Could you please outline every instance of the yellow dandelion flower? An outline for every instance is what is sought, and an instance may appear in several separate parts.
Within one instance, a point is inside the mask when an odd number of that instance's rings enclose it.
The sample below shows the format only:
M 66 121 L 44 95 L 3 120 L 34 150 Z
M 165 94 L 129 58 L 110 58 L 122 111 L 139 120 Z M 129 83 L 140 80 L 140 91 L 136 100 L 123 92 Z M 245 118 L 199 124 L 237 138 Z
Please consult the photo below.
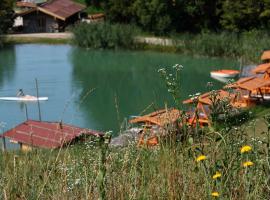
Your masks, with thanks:
M 253 165 L 255 164 L 251 161 L 248 161 L 243 163 L 243 167 L 248 167 Z
M 248 152 L 252 150 L 252 147 L 247 145 L 246 145 L 242 147 L 240 151 L 242 153 Z
M 211 178 L 216 179 L 221 177 L 221 173 L 220 172 L 216 172 L 213 176 L 213 177 Z
M 196 160 L 198 162 L 202 161 L 206 159 L 206 156 L 205 155 L 201 155 L 197 157 Z
M 219 197 L 219 193 L 217 192 L 213 192 L 210 194 L 214 197 Z

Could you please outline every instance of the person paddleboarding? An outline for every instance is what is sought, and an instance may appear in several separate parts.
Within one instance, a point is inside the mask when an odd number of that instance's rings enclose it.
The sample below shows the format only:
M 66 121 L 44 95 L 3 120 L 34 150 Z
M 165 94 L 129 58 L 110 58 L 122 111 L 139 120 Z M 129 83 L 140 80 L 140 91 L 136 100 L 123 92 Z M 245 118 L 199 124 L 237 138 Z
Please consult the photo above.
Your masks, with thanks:
M 19 89 L 16 96 L 19 97 L 24 97 L 25 95 L 23 91 L 23 89 Z

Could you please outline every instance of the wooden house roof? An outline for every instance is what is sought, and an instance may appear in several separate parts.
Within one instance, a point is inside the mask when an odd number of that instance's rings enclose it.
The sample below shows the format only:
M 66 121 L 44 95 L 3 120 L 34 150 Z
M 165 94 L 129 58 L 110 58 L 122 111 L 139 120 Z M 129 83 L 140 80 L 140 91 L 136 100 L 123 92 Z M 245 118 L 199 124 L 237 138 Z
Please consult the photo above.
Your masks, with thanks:
M 34 8 L 38 6 L 36 4 L 32 2 L 28 2 L 18 1 L 17 3 L 16 1 L 16 6 L 19 7 L 23 7 Z
M 196 100 L 199 101 L 199 102 L 204 104 L 211 105 L 212 103 L 211 97 L 212 93 L 210 92 L 206 92 L 208 93 L 205 93 L 199 96 Z M 216 91 L 217 93 L 217 98 L 219 99 L 230 98 L 234 96 L 234 94 L 232 94 L 224 90 L 220 90 Z M 183 100 L 183 104 L 190 104 L 194 102 L 195 100 L 194 98 L 189 98 L 191 99 L 188 99 L 184 101 Z
M 102 135 L 103 133 L 87 129 L 85 129 L 65 124 L 61 124 L 57 122 L 44 122 L 31 120 L 27 120 L 12 129 L 5 132 L 2 136 L 8 138 L 19 143 L 26 144 L 30 146 L 44 148 L 58 148 L 73 141 L 76 138 L 84 134 L 87 135 L 96 135 L 94 136 Z
M 227 87 L 234 88 L 238 88 L 250 91 L 253 91 L 261 88 L 266 86 L 270 86 L 270 80 L 268 80 L 258 77 L 246 77 L 248 78 L 244 78 L 240 79 L 236 82 L 232 84 L 225 86 Z
M 270 69 L 270 63 L 263 63 L 265 64 L 261 64 L 256 67 L 252 70 L 253 73 L 258 74 L 265 73 L 269 71 Z
M 261 57 L 261 60 L 266 60 L 270 59 L 270 50 L 265 50 L 267 51 L 264 51 Z
M 25 15 L 31 13 L 35 11 L 39 11 L 46 14 L 56 18 L 64 21 L 75 14 L 80 12 L 86 8 L 84 5 L 77 3 L 74 2 L 70 0 L 53 0 L 46 3 L 40 5 L 34 6 L 30 8 L 26 11 L 25 12 L 17 13 L 20 15 Z
M 163 109 L 143 116 L 137 117 L 129 121 L 131 123 L 146 123 L 153 124 L 161 126 L 163 126 L 170 123 L 174 123 L 180 116 L 180 111 L 176 109 L 172 109 L 168 110 L 167 109 Z
M 85 6 L 81 4 L 76 3 L 70 0 L 52 0 L 47 3 L 43 4 L 42 5 L 38 7 L 38 10 L 59 19 L 64 20 L 65 20 L 71 16 L 85 9 Z

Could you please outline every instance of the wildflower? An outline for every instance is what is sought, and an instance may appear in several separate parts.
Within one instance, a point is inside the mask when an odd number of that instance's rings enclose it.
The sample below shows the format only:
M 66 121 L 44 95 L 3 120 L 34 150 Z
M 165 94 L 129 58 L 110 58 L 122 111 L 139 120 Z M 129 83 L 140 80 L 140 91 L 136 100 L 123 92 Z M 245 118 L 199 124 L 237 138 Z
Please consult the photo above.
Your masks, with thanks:
M 240 151 L 242 153 L 248 152 L 252 150 L 251 146 L 246 145 L 242 147 Z
M 210 194 L 214 197 L 219 197 L 219 193 L 217 192 L 213 192 Z
M 198 162 L 202 161 L 206 159 L 206 156 L 205 155 L 201 155 L 197 157 L 196 160 Z
M 162 68 L 158 69 L 159 74 L 161 72 L 162 73 L 166 72 L 165 68 Z
M 207 82 L 207 87 L 213 87 L 213 83 L 211 82 Z
M 216 172 L 213 176 L 213 177 L 211 178 L 216 179 L 221 177 L 221 173 L 220 172 Z
M 248 162 L 244 162 L 243 165 L 244 167 L 248 167 L 253 165 L 255 164 L 251 161 L 246 161 Z
M 183 66 L 178 64 L 176 64 L 171 68 L 178 70 L 176 71 L 181 71 L 179 70 L 183 69 Z
M 80 183 L 81 179 L 76 179 L 74 184 L 77 185 Z

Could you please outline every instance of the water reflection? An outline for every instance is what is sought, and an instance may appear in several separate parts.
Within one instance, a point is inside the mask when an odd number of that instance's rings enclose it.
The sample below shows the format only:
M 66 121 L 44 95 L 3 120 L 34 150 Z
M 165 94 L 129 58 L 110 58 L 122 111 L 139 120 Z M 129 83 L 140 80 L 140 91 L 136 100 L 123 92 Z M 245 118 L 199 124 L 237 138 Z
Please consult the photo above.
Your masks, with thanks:
M 115 129 L 118 123 L 118 113 L 121 121 L 125 117 L 139 112 L 154 101 L 157 104 L 163 100 L 170 99 L 167 94 L 163 85 L 155 71 L 157 64 L 146 62 L 150 58 L 143 54 L 105 51 L 90 51 L 88 52 L 77 49 L 72 52 L 73 74 L 74 80 L 79 81 L 82 88 L 80 99 L 92 88 L 97 88 L 82 106 L 88 117 L 97 122 L 95 128 L 104 128 L 104 123 L 107 130 L 108 129 Z
M 0 87 L 3 85 L 4 81 L 10 81 L 12 80 L 14 76 L 14 72 L 16 64 L 16 58 L 15 47 L 13 46 L 8 46 L 8 47 L 1 49 L 0 47 Z
M 181 75 L 182 100 L 188 97 L 188 95 L 200 91 L 206 91 L 206 83 L 211 80 L 208 73 L 213 65 L 228 65 L 228 62 L 220 59 L 208 59 L 204 58 L 196 59 L 189 57 L 172 54 L 164 54 L 152 52 L 131 52 L 97 51 L 87 51 L 77 48 L 72 50 L 72 54 L 73 74 L 74 82 L 79 83 L 82 90 L 80 96 L 80 100 L 91 88 L 96 88 L 92 95 L 86 99 L 88 100 L 82 104 L 82 109 L 88 119 L 94 120 L 97 129 L 103 128 L 116 130 L 119 128 L 118 111 L 120 116 L 120 122 L 126 117 L 132 115 L 137 115 L 152 103 L 156 109 L 163 107 L 165 103 L 172 107 L 172 98 L 168 93 L 157 71 L 160 67 L 169 66 L 179 63 L 185 67 Z M 214 87 L 220 87 L 220 83 L 216 83 Z

